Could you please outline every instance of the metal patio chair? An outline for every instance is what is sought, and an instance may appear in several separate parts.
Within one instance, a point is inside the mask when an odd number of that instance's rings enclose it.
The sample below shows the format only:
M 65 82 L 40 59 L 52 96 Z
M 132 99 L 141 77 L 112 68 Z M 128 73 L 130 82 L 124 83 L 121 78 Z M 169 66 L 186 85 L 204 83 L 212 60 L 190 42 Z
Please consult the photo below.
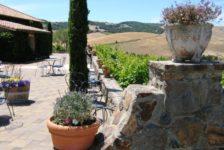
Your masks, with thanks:
M 66 57 L 65 56 L 61 58 L 58 64 L 56 62 L 53 66 L 52 65 L 53 69 L 57 69 L 55 70 L 61 74 L 64 74 L 65 73 L 64 68 L 65 63 L 66 61 Z
M 47 62 L 46 61 L 42 61 L 42 62 L 37 63 L 37 68 L 35 74 L 35 76 L 40 69 L 41 77 L 46 77 L 48 72 L 48 66 L 49 66 Z

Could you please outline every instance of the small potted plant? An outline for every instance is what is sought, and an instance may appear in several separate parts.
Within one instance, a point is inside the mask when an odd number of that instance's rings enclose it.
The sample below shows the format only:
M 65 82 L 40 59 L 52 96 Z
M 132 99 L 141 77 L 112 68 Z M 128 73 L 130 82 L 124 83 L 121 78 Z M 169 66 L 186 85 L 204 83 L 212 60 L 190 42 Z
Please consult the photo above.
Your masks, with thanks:
M 57 101 L 54 107 L 54 109 L 53 116 L 49 118 L 47 122 L 47 126 L 51 135 L 53 144 L 55 148 L 62 150 L 84 150 L 89 148 L 92 144 L 94 140 L 95 135 L 97 132 L 100 125 L 100 124 L 99 120 L 98 120 L 91 115 L 93 107 L 90 97 L 81 93 L 75 92 L 75 91 L 68 94 L 67 94 L 61 98 L 57 99 Z
M 30 86 L 30 81 L 27 80 L 23 80 L 19 78 L 5 78 L 7 79 L 2 79 L 1 81 L 1 85 L 5 93 L 5 95 L 6 99 L 10 101 L 11 102 L 13 102 L 21 100 L 28 100 L 29 96 Z
M 208 22 L 217 18 L 221 13 L 221 7 L 219 7 L 207 0 L 201 0 L 200 4 L 194 5 L 189 2 L 182 4 L 174 4 L 176 5 L 164 9 L 162 13 L 163 17 L 163 21 L 165 24 L 165 28 L 166 38 L 171 51 L 173 56 L 173 60 L 177 62 L 181 62 L 187 60 L 194 62 L 200 62 L 202 54 L 205 50 L 211 38 L 213 25 Z
M 103 73 L 105 78 L 109 78 L 111 73 L 110 74 L 110 70 L 107 66 L 103 65 L 102 66 Z

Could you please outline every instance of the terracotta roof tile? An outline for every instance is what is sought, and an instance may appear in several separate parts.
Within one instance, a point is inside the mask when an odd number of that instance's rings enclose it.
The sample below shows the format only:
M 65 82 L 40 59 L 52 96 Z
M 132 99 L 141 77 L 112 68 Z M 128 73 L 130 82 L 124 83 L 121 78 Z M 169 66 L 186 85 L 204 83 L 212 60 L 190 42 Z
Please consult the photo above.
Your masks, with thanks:
M 14 31 L 19 31 L 34 32 L 39 32 L 50 33 L 50 32 L 46 30 L 33 27 L 24 25 L 17 23 L 7 21 L 3 20 L 0 20 L 0 28 L 6 29 Z
M 17 18 L 28 20 L 39 22 L 43 22 L 42 20 L 38 19 L 23 13 L 14 9 L 8 7 L 1 4 L 0 5 L 0 15 L 12 17 Z

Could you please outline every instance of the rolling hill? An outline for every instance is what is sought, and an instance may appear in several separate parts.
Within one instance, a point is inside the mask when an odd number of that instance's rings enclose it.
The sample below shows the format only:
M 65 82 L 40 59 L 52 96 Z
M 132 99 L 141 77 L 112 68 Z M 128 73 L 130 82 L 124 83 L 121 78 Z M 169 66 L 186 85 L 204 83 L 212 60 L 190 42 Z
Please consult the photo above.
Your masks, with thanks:
M 144 23 L 132 21 L 122 22 L 117 24 L 105 22 L 101 22 L 89 21 L 89 24 L 90 32 L 106 32 L 113 33 L 130 32 L 144 32 L 155 33 L 159 33 L 157 34 L 163 33 L 164 30 L 161 28 L 161 24 L 155 23 Z M 52 26 L 53 30 L 58 30 L 67 28 L 67 22 L 52 22 Z
M 128 52 L 133 53 L 144 54 L 159 55 L 166 56 L 170 56 L 170 52 L 165 38 L 165 34 L 157 34 L 142 32 L 128 32 L 124 33 L 119 33 L 106 35 L 101 33 L 92 33 L 88 35 L 88 42 L 90 45 L 101 44 L 109 44 L 115 47 L 117 47 L 123 49 Z M 206 51 L 205 50 L 205 54 L 217 55 L 221 55 L 224 56 L 224 27 L 214 27 L 213 29 L 213 33 L 212 38 Z
M 144 23 L 129 21 L 116 24 L 112 23 L 104 22 L 98 22 L 90 21 L 89 27 L 92 32 L 88 34 L 88 42 L 90 45 L 101 44 L 109 44 L 112 46 L 117 47 L 123 49 L 128 52 L 132 53 L 145 54 L 150 54 L 157 55 L 170 56 L 170 52 L 165 38 L 165 34 L 163 33 L 163 29 L 161 28 L 161 24 Z M 206 51 L 205 50 L 205 54 L 218 55 L 224 56 L 224 27 L 213 27 L 213 33 L 212 38 Z M 61 29 L 67 29 L 67 22 L 53 22 L 52 26 L 54 30 Z

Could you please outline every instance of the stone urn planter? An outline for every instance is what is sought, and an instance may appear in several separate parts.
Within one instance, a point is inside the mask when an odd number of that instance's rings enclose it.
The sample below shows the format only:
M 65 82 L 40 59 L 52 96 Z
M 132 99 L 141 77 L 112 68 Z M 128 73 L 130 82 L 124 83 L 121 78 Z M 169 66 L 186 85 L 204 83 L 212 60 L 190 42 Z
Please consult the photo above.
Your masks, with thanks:
M 94 139 L 100 125 L 100 123 L 97 119 L 96 122 L 90 125 L 80 126 L 76 126 L 72 127 L 70 126 L 66 126 L 58 125 L 52 122 L 53 118 L 54 117 L 52 117 L 48 119 L 47 124 L 48 129 L 51 134 L 52 141 L 55 148 L 62 150 L 85 150 L 89 148 L 93 143 Z
M 188 61 L 195 62 L 200 62 L 201 58 L 202 55 L 205 50 L 206 49 L 211 38 L 213 25 L 208 23 L 204 23 L 206 24 L 187 25 L 173 24 L 169 24 L 165 25 L 165 29 L 166 39 L 168 43 L 170 49 L 172 53 L 173 61 L 176 62 L 182 62 L 186 60 Z

